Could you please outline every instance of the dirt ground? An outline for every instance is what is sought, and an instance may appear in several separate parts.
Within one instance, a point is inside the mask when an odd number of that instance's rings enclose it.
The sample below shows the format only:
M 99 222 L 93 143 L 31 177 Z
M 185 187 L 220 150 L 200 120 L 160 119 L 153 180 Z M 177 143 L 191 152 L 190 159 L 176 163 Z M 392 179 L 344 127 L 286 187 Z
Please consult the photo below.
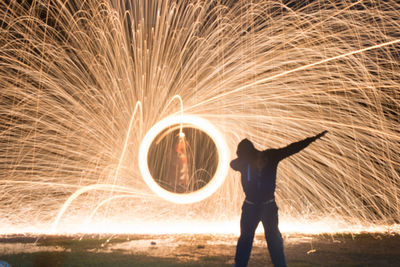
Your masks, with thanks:
M 71 266 L 203 266 L 232 266 L 236 246 L 237 236 L 228 235 L 92 235 L 78 235 L 74 236 L 4 236 L 0 238 L 0 267 L 3 260 L 13 266 L 40 266 L 44 267 Z M 296 234 L 284 235 L 285 250 L 289 266 L 400 266 L 400 235 L 387 233 L 383 234 L 361 233 L 363 234 L 308 235 Z M 257 235 L 255 239 L 249 266 L 272 266 L 265 241 L 263 235 Z

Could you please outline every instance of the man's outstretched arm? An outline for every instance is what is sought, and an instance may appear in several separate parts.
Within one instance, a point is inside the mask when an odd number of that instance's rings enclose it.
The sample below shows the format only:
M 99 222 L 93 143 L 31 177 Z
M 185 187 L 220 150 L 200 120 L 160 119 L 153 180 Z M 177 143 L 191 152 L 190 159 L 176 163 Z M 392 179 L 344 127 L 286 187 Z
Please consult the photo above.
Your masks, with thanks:
M 278 160 L 281 160 L 294 154 L 300 151 L 305 148 L 311 143 L 325 135 L 327 132 L 326 130 L 312 137 L 309 137 L 303 140 L 296 142 L 293 143 L 285 147 L 276 150 Z

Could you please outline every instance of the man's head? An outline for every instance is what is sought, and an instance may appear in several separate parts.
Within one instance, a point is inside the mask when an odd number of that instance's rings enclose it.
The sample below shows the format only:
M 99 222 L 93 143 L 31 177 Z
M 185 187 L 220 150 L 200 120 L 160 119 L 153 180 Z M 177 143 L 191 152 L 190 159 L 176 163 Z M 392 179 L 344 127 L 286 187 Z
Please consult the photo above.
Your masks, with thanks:
M 239 142 L 236 153 L 239 158 L 248 158 L 252 156 L 257 151 L 254 146 L 252 142 L 246 138 Z

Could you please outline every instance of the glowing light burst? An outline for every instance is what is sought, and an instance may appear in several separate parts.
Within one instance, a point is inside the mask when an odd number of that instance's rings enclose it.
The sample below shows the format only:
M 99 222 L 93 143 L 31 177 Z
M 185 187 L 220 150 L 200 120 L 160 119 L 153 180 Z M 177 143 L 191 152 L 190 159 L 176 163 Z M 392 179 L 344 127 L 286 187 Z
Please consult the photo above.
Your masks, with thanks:
M 199 117 L 184 115 L 179 115 L 166 118 L 156 124 L 148 131 L 141 144 L 138 157 L 139 159 L 139 167 L 143 177 L 148 186 L 156 193 L 167 200 L 177 203 L 186 204 L 201 201 L 208 197 L 218 189 L 222 184 L 227 174 L 229 163 L 229 153 L 223 137 L 215 127 L 207 121 Z M 216 173 L 211 179 L 209 183 L 200 189 L 193 192 L 182 194 L 177 194 L 164 189 L 155 181 L 150 172 L 147 160 L 150 147 L 151 144 L 159 133 L 163 130 L 174 125 L 178 125 L 180 124 L 185 124 L 200 129 L 209 135 L 213 140 L 218 152 L 218 163 Z
M 400 215 L 400 134 L 399 129 L 400 89 L 400 4 L 396 1 L 274 1 L 252 0 L 244 1 L 204 0 L 182 1 L 164 0 L 138 1 L 98 0 L 76 1 L 47 0 L 19 1 L 0 1 L 0 232 L 101 232 L 163 233 L 168 232 L 233 232 L 238 229 L 238 218 L 243 195 L 238 175 L 230 171 L 225 175 L 239 139 L 249 137 L 258 148 L 279 147 L 326 129 L 330 132 L 324 139 L 281 163 L 278 175 L 277 196 L 283 231 L 310 231 L 307 224 L 317 231 L 396 229 Z M 158 122 L 167 122 L 172 117 L 175 124 L 185 122 L 207 132 L 219 147 L 218 179 L 208 193 L 183 205 L 166 201 L 152 191 L 159 190 L 146 175 L 145 148 Z M 202 125 L 210 125 L 221 134 L 216 136 Z

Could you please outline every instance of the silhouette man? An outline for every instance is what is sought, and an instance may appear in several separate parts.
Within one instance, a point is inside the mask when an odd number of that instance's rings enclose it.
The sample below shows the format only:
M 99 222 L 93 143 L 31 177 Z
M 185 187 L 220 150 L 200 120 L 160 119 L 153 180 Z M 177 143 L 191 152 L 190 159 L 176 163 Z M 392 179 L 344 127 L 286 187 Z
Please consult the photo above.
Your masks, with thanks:
M 240 223 L 241 233 L 237 245 L 235 259 L 235 267 L 243 267 L 247 266 L 251 251 L 256 228 L 261 220 L 264 228 L 265 236 L 272 263 L 276 266 L 286 266 L 286 262 L 282 237 L 278 227 L 278 208 L 275 201 L 274 196 L 278 163 L 282 160 L 300 151 L 306 147 L 311 143 L 325 135 L 328 131 L 324 131 L 316 135 L 294 143 L 279 149 L 269 149 L 262 151 L 257 150 L 249 139 L 244 139 L 238 144 L 237 151 L 238 158 L 232 160 L 230 164 L 233 169 L 241 173 L 241 182 L 246 197 L 243 204 Z

